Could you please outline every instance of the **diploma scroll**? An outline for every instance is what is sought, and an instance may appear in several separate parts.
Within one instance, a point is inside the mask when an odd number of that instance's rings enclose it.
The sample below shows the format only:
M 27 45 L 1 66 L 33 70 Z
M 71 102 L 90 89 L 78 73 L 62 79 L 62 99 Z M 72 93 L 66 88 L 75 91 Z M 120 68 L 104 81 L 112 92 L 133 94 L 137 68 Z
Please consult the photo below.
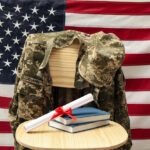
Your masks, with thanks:
M 50 120 L 52 117 L 56 112 L 55 110 L 52 111 L 46 114 L 41 116 L 41 117 L 35 119 L 24 125 L 24 128 L 26 132 L 30 131 L 30 130 L 39 126 L 46 122 L 50 121 Z M 86 95 L 71 102 L 63 106 L 63 109 L 64 111 L 69 109 L 70 107 L 72 110 L 84 105 L 88 103 L 93 101 L 94 99 L 93 100 L 93 95 L 90 93 Z

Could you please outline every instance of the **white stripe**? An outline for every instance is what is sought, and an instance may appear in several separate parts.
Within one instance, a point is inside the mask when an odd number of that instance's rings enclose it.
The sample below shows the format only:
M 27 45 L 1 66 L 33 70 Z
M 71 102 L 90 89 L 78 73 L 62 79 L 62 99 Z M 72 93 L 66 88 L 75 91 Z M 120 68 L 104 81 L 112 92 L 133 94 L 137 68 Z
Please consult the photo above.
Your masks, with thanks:
M 9 121 L 8 118 L 8 109 L 4 109 L 0 108 L 0 121 Z
M 150 78 L 150 65 L 144 65 L 140 66 L 122 66 L 123 72 L 125 76 L 126 79 L 131 78 Z M 14 93 L 14 85 L 6 85 L 0 84 L 0 96 L 7 97 L 13 97 Z
M 150 104 L 150 91 L 139 91 L 137 92 L 125 92 L 126 94 L 127 103 L 130 104 Z
M 13 134 L 11 133 L 0 133 L 0 146 L 14 146 L 14 141 Z
M 0 84 L 0 96 L 5 97 L 12 97 L 14 94 L 14 85 L 4 84 Z
M 128 54 L 139 54 L 150 53 L 150 41 L 122 41 L 125 47 L 125 53 Z
M 113 28 L 146 28 L 150 28 L 150 15 L 111 15 L 87 14 L 68 13 L 67 13 L 66 12 L 66 16 L 65 25 L 68 26 L 85 27 L 96 27 Z
M 130 117 L 130 121 L 131 129 L 136 129 L 143 128 L 147 129 L 145 128 L 150 128 L 150 116 L 128 116 Z
M 140 66 L 122 66 L 123 72 L 125 76 L 126 79 L 137 78 L 150 78 L 150 65 L 144 65 Z
M 146 140 L 133 140 L 132 143 L 133 141 L 133 145 L 131 149 L 132 150 L 150 150 L 150 139 Z

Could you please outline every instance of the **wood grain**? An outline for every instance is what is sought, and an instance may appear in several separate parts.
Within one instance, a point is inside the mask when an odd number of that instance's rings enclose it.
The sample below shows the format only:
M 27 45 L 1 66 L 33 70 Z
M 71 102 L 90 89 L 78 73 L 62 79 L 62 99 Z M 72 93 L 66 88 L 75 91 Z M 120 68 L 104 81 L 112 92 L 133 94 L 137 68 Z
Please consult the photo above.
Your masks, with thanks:
M 52 80 L 52 85 L 54 86 L 70 88 L 74 88 L 75 77 L 76 69 L 76 63 L 78 56 L 79 51 L 79 47 L 80 45 L 78 40 L 76 39 L 75 39 L 72 44 L 63 48 L 53 48 L 50 56 L 49 63 L 50 73 Z M 87 87 L 89 87 L 89 84 L 87 84 Z
M 119 124 L 112 121 L 110 121 L 110 125 L 85 131 L 76 133 L 69 133 L 55 128 L 49 127 L 47 122 L 40 126 L 36 128 L 31 130 L 30 132 L 26 133 L 23 127 L 23 125 L 27 123 L 28 121 L 19 125 L 16 132 L 16 138 L 18 142 L 19 143 L 24 146 L 31 149 L 40 150 L 61 150 L 65 149 L 70 150 L 103 150 L 117 148 L 126 143 L 127 139 L 128 139 L 128 135 L 124 128 L 120 125 Z

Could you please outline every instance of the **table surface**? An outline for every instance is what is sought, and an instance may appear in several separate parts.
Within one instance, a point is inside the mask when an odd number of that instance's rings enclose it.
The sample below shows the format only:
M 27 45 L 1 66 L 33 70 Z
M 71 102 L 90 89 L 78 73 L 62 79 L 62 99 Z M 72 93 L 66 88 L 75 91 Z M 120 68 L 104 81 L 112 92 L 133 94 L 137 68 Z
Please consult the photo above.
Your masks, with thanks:
M 98 150 L 103 150 L 117 148 L 126 143 L 128 138 L 128 135 L 126 131 L 122 126 L 115 122 L 111 121 L 110 120 L 110 125 L 97 128 L 81 132 L 75 133 L 70 133 L 54 128 L 48 126 L 48 122 L 45 123 L 40 126 L 33 129 L 27 133 L 25 131 L 23 125 L 30 121 L 26 121 L 19 125 L 16 131 L 16 138 L 17 142 L 27 148 L 39 150 L 61 150 L 65 149 L 70 150 Z

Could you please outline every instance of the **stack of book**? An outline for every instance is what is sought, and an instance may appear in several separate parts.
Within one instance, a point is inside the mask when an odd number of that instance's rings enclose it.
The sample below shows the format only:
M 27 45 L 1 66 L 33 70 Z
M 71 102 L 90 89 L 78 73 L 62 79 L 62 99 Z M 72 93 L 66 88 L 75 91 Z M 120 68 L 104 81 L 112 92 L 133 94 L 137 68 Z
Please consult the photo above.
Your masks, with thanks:
M 109 125 L 110 117 L 110 113 L 105 111 L 103 111 L 94 107 L 81 107 L 72 110 L 72 115 L 76 117 L 77 119 L 78 120 L 73 120 L 72 118 L 67 115 L 59 116 L 52 120 L 48 122 L 48 124 L 51 128 L 52 127 L 65 131 L 72 133 L 80 132 L 83 131 L 96 128 L 99 127 Z

